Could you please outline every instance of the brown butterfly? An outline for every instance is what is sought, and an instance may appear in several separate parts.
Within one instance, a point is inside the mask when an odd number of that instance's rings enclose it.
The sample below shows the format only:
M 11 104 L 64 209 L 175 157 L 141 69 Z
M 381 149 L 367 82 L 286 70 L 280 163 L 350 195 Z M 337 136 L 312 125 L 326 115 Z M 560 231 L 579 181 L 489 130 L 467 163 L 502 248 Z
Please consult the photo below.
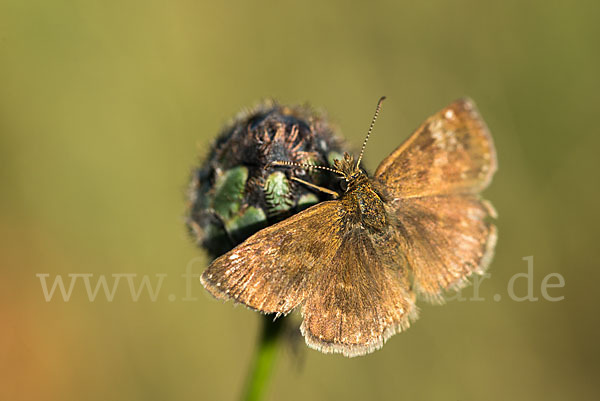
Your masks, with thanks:
M 411 321 L 417 318 L 416 293 L 429 300 L 442 302 L 444 290 L 462 288 L 471 274 L 482 274 L 490 261 L 496 241 L 496 227 L 485 218 L 496 215 L 491 205 L 477 194 L 488 186 L 497 167 L 495 149 L 489 132 L 471 99 L 458 100 L 431 117 L 381 163 L 372 178 L 360 169 L 360 161 L 383 99 L 379 103 L 357 163 L 348 153 L 334 163 L 334 169 L 315 166 L 310 167 L 336 172 L 345 179 L 348 188 L 336 199 L 323 202 L 258 232 L 229 252 L 213 261 L 200 278 L 202 283 L 216 298 L 231 299 L 261 312 L 284 315 L 299 307 L 303 318 L 301 331 L 310 347 L 326 353 L 341 353 L 346 356 L 364 355 L 381 347 L 390 336 L 409 327 Z M 273 167 L 295 164 L 274 162 Z

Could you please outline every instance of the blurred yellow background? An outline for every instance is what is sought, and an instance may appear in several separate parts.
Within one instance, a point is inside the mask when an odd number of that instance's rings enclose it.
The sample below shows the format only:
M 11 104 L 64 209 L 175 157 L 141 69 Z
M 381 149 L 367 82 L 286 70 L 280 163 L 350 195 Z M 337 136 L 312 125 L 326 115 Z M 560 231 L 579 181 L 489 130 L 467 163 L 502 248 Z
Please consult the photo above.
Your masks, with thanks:
M 466 94 L 476 101 L 494 136 L 501 166 L 485 195 L 498 209 L 499 241 L 488 279 L 481 283 L 478 302 L 450 302 L 444 306 L 421 305 L 421 317 L 408 332 L 393 337 L 379 352 L 355 359 L 320 354 L 302 345 L 300 357 L 283 347 L 269 389 L 269 400 L 393 399 L 398 400 L 583 400 L 598 397 L 599 328 L 597 286 L 600 279 L 598 256 L 598 184 L 600 137 L 597 124 L 600 104 L 599 3 L 594 1 L 428 1 L 424 2 L 268 1 L 193 2 L 189 1 L 41 1 L 1 0 L 0 5 L 0 234 L 2 273 L 0 284 L 0 400 L 233 400 L 240 394 L 259 328 L 257 313 L 212 300 L 194 279 L 189 300 L 184 275 L 188 263 L 197 275 L 207 262 L 184 228 L 185 191 L 190 170 L 224 123 L 241 109 L 269 96 L 286 103 L 308 103 L 326 110 L 355 148 L 360 145 L 379 95 L 389 96 L 364 158 L 371 169 L 429 115 Z M 149 275 L 154 285 L 158 274 L 167 274 L 155 302 L 145 293 L 134 303 L 123 277 L 112 303 L 101 293 L 90 303 L 80 276 L 67 303 L 57 294 L 46 303 L 39 274 L 48 274 L 49 286 L 57 275 L 86 274 L 102 275 L 125 274 Z M 516 302 L 508 298 L 508 283 L 515 274 L 527 271 L 527 256 L 534 256 L 532 286 L 538 302 Z M 565 296 L 564 300 L 550 303 L 541 296 L 541 281 L 551 272 L 563 275 L 565 287 L 549 289 L 550 296 Z M 527 292 L 525 280 L 518 279 L 515 291 L 521 296 Z M 462 293 L 473 298 L 472 287 Z

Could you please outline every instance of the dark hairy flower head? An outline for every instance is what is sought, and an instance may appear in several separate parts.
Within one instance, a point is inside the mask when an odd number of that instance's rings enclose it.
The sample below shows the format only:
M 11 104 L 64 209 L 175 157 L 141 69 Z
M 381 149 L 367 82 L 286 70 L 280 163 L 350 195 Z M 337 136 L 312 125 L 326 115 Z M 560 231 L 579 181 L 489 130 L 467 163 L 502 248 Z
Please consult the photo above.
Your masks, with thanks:
M 297 178 L 312 184 L 331 189 L 339 189 L 339 179 L 336 175 L 300 168 L 274 170 L 266 167 L 275 161 L 317 165 L 332 165 L 334 159 L 343 159 L 342 154 L 347 150 L 346 146 L 323 115 L 306 106 L 284 106 L 272 101 L 266 101 L 254 108 L 239 114 L 219 134 L 207 153 L 199 167 L 194 168 L 188 192 L 187 225 L 195 240 L 214 258 L 228 251 L 254 233 L 263 228 L 290 216 L 325 199 L 329 196 L 292 179 Z

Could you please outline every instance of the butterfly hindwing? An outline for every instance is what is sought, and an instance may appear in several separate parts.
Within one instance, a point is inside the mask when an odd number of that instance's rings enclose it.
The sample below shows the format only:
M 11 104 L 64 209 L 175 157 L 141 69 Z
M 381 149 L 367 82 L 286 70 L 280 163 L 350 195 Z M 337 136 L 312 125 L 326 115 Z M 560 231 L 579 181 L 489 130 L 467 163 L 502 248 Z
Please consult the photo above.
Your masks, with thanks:
M 408 328 L 410 321 L 416 318 L 417 313 L 405 263 L 398 251 L 390 251 L 390 247 L 394 247 L 394 233 L 379 235 L 367 235 L 363 229 L 357 228 L 346 233 L 344 239 L 329 266 L 325 266 L 315 277 L 317 283 L 309 295 L 302 309 L 304 319 L 301 329 L 308 345 L 325 353 L 340 352 L 347 356 L 363 355 L 381 347 L 386 339 L 397 332 Z
M 495 212 L 490 204 L 481 200 L 475 195 L 440 195 L 436 196 L 404 199 L 398 200 L 388 207 L 389 213 L 395 213 L 398 219 L 396 223 L 399 235 L 400 247 L 412 271 L 414 289 L 429 300 L 439 302 L 443 300 L 443 291 L 447 289 L 460 289 L 466 284 L 469 276 L 474 273 L 482 274 L 491 259 L 496 240 L 496 227 L 488 221 L 488 216 L 495 216 Z

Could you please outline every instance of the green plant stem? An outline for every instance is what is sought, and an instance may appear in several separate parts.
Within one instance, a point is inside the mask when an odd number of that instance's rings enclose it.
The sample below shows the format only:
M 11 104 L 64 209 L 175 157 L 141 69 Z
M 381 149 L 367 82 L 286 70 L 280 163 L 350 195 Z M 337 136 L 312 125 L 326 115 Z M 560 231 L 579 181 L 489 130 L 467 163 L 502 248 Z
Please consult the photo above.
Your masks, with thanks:
M 262 400 L 269 381 L 277 353 L 281 335 L 284 324 L 284 318 L 279 318 L 273 321 L 273 315 L 261 315 L 262 323 L 262 327 L 259 341 L 257 345 L 253 361 L 249 368 L 245 389 L 242 400 L 249 401 L 258 401 Z

